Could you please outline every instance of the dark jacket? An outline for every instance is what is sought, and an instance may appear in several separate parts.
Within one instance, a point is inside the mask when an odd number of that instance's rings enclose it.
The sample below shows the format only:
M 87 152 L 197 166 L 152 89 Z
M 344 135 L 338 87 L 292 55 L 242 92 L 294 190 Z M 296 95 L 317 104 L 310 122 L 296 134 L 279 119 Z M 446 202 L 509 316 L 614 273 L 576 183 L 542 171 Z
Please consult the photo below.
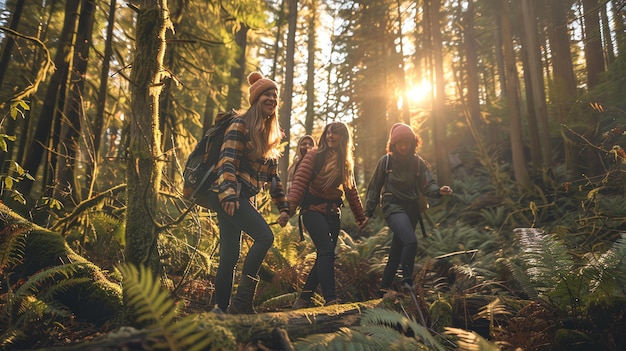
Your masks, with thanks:
M 368 185 L 366 196 L 365 216 L 371 217 L 379 204 L 381 204 L 385 218 L 394 213 L 405 212 L 409 212 L 409 208 L 416 208 L 420 194 L 433 198 L 440 197 L 439 188 L 431 174 L 424 160 L 417 155 L 412 155 L 407 158 L 401 158 L 397 156 L 389 155 L 384 155 L 379 161 Z

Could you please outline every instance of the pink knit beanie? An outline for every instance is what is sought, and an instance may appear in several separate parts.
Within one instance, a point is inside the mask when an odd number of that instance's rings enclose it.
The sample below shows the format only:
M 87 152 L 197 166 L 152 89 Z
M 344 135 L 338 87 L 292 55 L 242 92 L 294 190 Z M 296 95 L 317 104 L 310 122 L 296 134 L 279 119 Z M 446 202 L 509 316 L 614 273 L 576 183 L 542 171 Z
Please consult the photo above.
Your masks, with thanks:
M 278 87 L 276 83 L 270 79 L 264 78 L 260 72 L 255 71 L 249 74 L 247 78 L 249 85 L 250 83 L 249 92 L 249 101 L 250 105 L 257 101 L 261 94 L 267 90 L 271 88 L 278 90 Z
M 395 123 L 391 128 L 390 133 L 390 137 L 389 144 L 394 145 L 402 140 L 409 138 L 412 142 L 416 142 L 417 140 L 416 136 L 412 129 L 409 125 L 402 123 Z

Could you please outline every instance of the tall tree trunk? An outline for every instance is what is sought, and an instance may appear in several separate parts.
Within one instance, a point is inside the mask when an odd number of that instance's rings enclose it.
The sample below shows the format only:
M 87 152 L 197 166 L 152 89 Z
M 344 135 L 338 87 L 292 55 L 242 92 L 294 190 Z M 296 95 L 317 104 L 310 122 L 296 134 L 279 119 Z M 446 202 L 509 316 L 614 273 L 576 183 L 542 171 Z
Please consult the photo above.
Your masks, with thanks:
M 403 22 L 402 1 L 396 0 L 396 8 L 397 24 L 395 32 L 397 41 L 398 43 L 399 53 L 393 56 L 398 57 L 396 78 L 396 82 L 400 94 L 402 98 L 401 122 L 411 125 L 410 117 L 410 102 L 407 90 L 407 85 L 405 75 L 404 52 L 404 45 L 403 38 L 405 35 L 403 29 Z
M 308 22 L 309 24 L 308 29 L 307 56 L 307 70 L 306 93 L 307 97 L 306 106 L 306 114 L 304 124 L 305 130 L 305 134 L 312 135 L 315 116 L 316 89 L 315 91 L 315 73 L 316 69 L 315 65 L 316 51 L 316 40 L 317 18 L 317 0 L 309 0 L 310 5 Z
M 5 75 L 11 59 L 13 48 L 15 46 L 15 42 L 12 36 L 10 35 L 5 36 L 6 44 L 5 44 L 0 57 L 0 88 L 2 88 Z M 25 0 L 19 0 L 15 5 L 9 26 L 10 29 L 17 30 L 21 19 L 21 15 L 23 11 Z M 0 154 L 0 170 L 4 175 L 7 171 L 8 164 L 5 161 L 12 157 L 13 143 L 9 143 L 7 146 L 7 151 Z M 9 119 L 5 131 L 6 134 L 13 135 L 17 126 L 17 120 Z
M 601 75 L 605 70 L 604 63 L 604 59 L 600 29 L 600 23 L 598 5 L 598 0 L 582 0 L 584 15 L 584 53 L 586 65 L 587 79 L 587 90 L 590 91 L 596 87 L 601 81 Z M 592 144 L 587 147 L 588 164 L 587 174 L 600 174 L 603 170 L 602 163 L 597 151 Z M 585 139 L 593 142 L 596 138 L 599 132 L 599 123 L 600 119 L 599 114 L 591 112 L 588 124 L 591 125 L 584 134 Z
M 163 65 L 163 59 L 166 48 L 166 33 L 171 27 L 166 0 L 143 0 L 139 8 L 136 33 L 136 44 L 131 75 L 131 111 L 129 123 L 129 141 L 127 167 L 127 207 L 125 233 L 126 243 L 125 254 L 127 262 L 138 265 L 143 264 L 153 269 L 155 273 L 160 271 L 157 252 L 158 226 L 155 222 L 157 204 L 157 197 L 161 181 L 161 173 L 163 166 L 159 130 L 159 99 L 166 75 Z
M 537 172 L 542 168 L 549 168 L 551 165 L 551 155 L 547 105 L 546 100 L 542 61 L 541 58 L 541 49 L 536 28 L 538 20 L 532 4 L 530 0 L 523 0 L 520 2 L 522 15 L 524 39 L 527 65 L 528 70 L 526 85 L 530 87 L 530 95 L 526 95 L 532 98 L 532 103 L 529 110 L 529 116 L 534 115 L 536 120 L 532 121 L 529 117 L 529 134 L 531 137 L 531 148 L 538 148 L 535 153 L 539 152 L 536 160 L 533 160 L 534 171 Z M 532 108 L 533 115 L 530 113 Z
M 510 19 L 511 20 L 508 0 L 499 0 L 502 23 L 503 53 L 505 65 L 506 82 L 507 98 L 506 98 L 510 122 L 510 136 L 514 173 L 516 182 L 520 188 L 527 188 L 531 186 L 523 150 L 524 146 L 522 134 L 519 81 L 516 63 Z
M 275 80 L 277 72 L 278 62 L 279 64 L 279 58 L 281 54 L 281 44 L 283 36 L 282 32 L 285 21 L 285 6 L 287 0 L 281 0 L 280 8 L 277 14 L 277 27 L 274 44 L 273 50 L 273 54 L 272 67 L 270 77 L 273 80 Z
M 622 0 L 612 0 L 611 2 L 613 14 L 614 29 L 615 35 L 615 39 L 617 46 L 617 51 L 619 55 L 626 54 L 626 14 L 626 3 Z
M 159 124 L 161 136 L 160 145 L 169 157 L 171 151 L 175 150 L 179 142 L 176 138 L 182 135 L 184 129 L 181 114 L 177 113 L 176 94 L 176 84 L 164 84 L 160 97 Z M 184 65 L 179 60 L 180 54 L 178 53 L 180 45 L 173 44 L 169 46 L 164 55 L 163 64 L 171 72 L 176 72 L 180 71 L 179 67 Z M 174 0 L 168 3 L 169 13 L 169 19 L 173 28 L 179 28 L 183 19 L 183 14 L 186 4 L 186 0 Z M 175 179 L 179 173 L 179 165 L 175 162 L 167 162 L 163 171 L 163 175 L 169 179 Z M 172 79 L 171 83 L 175 83 Z
M 549 0 L 548 10 L 549 14 L 548 34 L 552 58 L 552 65 L 553 79 L 550 92 L 552 96 L 551 100 L 556 114 L 557 121 L 561 124 L 567 124 L 568 114 L 573 103 L 577 98 L 577 85 L 573 65 L 573 61 L 570 48 L 571 44 L 569 35 L 567 31 L 567 14 L 572 2 L 563 2 L 563 0 Z M 575 152 L 572 144 L 568 137 L 563 135 L 566 169 L 573 169 L 576 162 Z
M 604 47 L 605 59 L 605 66 L 608 67 L 615 59 L 615 52 L 611 35 L 611 31 L 607 12 L 607 8 L 608 2 L 601 6 L 600 11 L 602 27 L 602 35 Z
M 92 134 L 92 138 L 87 140 L 91 142 L 91 145 L 88 144 L 88 149 L 92 150 L 91 161 L 86 164 L 86 169 L 88 196 L 91 196 L 94 190 L 94 185 L 97 178 L 98 167 L 100 159 L 100 146 L 105 117 L 106 101 L 108 90 L 108 83 L 110 63 L 113 52 L 112 46 L 113 40 L 113 33 L 115 22 L 116 4 L 117 0 L 110 0 L 105 44 L 102 62 L 102 68 L 100 72 L 100 84 L 98 90 L 98 95 L 96 105 L 96 113 L 91 124 Z
M 468 0 L 467 8 L 464 17 L 464 46 L 466 59 L 465 64 L 465 69 L 467 92 L 464 100 L 467 107 L 467 112 L 469 115 L 469 119 L 472 126 L 477 132 L 482 130 L 482 125 L 481 110 L 479 96 L 478 56 L 476 46 L 477 45 L 474 30 L 474 23 L 475 9 L 474 0 Z
M 238 48 L 235 65 L 231 67 L 230 73 L 231 79 L 227 95 L 227 109 L 233 108 L 238 109 L 242 107 L 242 83 L 246 81 L 246 61 L 247 39 L 249 28 L 246 24 L 240 22 L 239 28 L 235 34 L 235 42 Z
M 51 183 L 49 178 L 50 170 L 55 168 L 55 154 L 46 150 L 53 150 L 58 144 L 60 114 L 65 104 L 69 80 L 69 69 L 71 64 L 74 35 L 78 22 L 78 13 L 81 0 L 67 0 L 65 8 L 65 16 L 62 30 L 59 39 L 59 46 L 54 60 L 56 71 L 52 74 L 43 103 L 42 109 L 37 124 L 32 141 L 25 152 L 25 158 L 22 162 L 23 166 L 33 177 L 37 176 L 42 160 L 47 162 L 44 168 L 43 187 Z M 24 195 L 30 194 L 33 184 L 32 182 L 20 182 L 20 189 Z
M 2 86 L 4 79 L 9 63 L 11 59 L 13 47 L 15 46 L 15 42 L 12 36 L 5 36 L 6 43 L 5 44 L 0 57 L 0 88 Z M 22 13 L 24 8 L 25 0 L 18 0 L 15 5 L 9 26 L 10 29 L 17 30 L 20 22 Z
M 524 86 L 526 97 L 528 131 L 529 145 L 533 175 L 537 175 L 542 166 L 542 159 L 541 144 L 539 138 L 539 131 L 537 119 L 537 111 L 535 108 L 535 101 L 536 97 L 533 94 L 532 80 L 529 59 L 529 52 L 528 43 L 524 43 L 522 46 L 521 53 L 522 64 L 523 68 Z
M 359 51 L 358 64 L 364 67 L 362 71 L 357 74 L 359 81 L 355 87 L 355 97 L 360 115 L 353 123 L 355 131 L 354 135 L 356 144 L 355 157 L 362 161 L 362 174 L 358 175 L 359 179 L 370 179 L 374 167 L 384 150 L 387 137 L 389 114 L 388 109 L 389 103 L 388 92 L 388 69 L 390 50 L 393 46 L 388 39 L 387 32 L 389 17 L 389 7 L 382 1 L 371 1 L 369 6 L 363 8 L 360 17 L 369 24 L 360 28 L 358 34 L 361 47 Z
M 605 70 L 601 35 L 600 30 L 600 23 L 598 1 L 596 0 L 582 0 L 584 15 L 584 53 L 586 63 L 587 81 L 587 89 L 590 90 L 600 83 L 600 75 Z
M 84 186 L 76 183 L 75 178 L 76 163 L 79 162 L 79 148 L 83 121 L 87 120 L 84 115 L 83 102 L 83 91 L 86 76 L 94 22 L 95 5 L 94 0 L 82 0 L 76 37 L 73 53 L 72 68 L 70 74 L 71 80 L 67 99 L 64 109 L 64 117 L 61 121 L 61 131 L 57 152 L 57 160 L 55 174 L 55 184 L 53 198 L 60 199 L 67 193 L 66 205 L 75 204 L 82 200 L 87 195 L 82 193 Z
M 291 116 L 293 88 L 295 57 L 295 39 L 297 27 L 298 4 L 298 0 L 288 0 L 288 27 L 286 51 L 285 74 L 281 97 L 281 106 L 279 110 L 279 118 L 281 126 L 284 130 L 285 136 L 285 140 L 290 141 Z M 282 179 L 287 179 L 287 170 L 289 163 L 289 148 L 285 147 L 284 151 L 279 164 L 279 173 Z
M 448 112 L 446 108 L 445 85 L 443 62 L 443 53 L 441 31 L 440 9 L 441 5 L 440 0 L 431 0 L 431 28 L 434 68 L 435 74 L 435 98 L 433 103 L 434 147 L 436 159 L 438 183 L 443 184 L 452 184 L 452 176 L 448 154 L 447 131 L 447 126 Z

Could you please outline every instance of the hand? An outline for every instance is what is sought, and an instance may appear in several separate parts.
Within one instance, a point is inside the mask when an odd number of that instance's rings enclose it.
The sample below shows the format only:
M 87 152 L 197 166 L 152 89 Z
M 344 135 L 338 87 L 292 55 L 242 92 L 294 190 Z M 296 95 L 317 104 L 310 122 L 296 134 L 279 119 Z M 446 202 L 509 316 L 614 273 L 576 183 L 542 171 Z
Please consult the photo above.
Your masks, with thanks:
M 229 216 L 233 216 L 234 212 L 239 209 L 239 201 L 237 200 L 233 200 L 235 201 L 226 201 L 222 202 L 222 206 L 224 210 Z
M 282 211 L 281 210 L 280 215 L 277 221 L 278 223 L 281 227 L 285 227 L 288 222 L 290 217 L 288 213 L 286 211 Z
M 365 220 L 364 221 L 360 223 L 358 227 L 359 231 L 362 231 L 367 225 L 369 223 L 370 217 L 365 217 Z
M 451 195 L 453 192 L 452 188 L 446 185 L 447 186 L 442 186 L 439 190 L 440 195 L 445 195 L 443 196 Z

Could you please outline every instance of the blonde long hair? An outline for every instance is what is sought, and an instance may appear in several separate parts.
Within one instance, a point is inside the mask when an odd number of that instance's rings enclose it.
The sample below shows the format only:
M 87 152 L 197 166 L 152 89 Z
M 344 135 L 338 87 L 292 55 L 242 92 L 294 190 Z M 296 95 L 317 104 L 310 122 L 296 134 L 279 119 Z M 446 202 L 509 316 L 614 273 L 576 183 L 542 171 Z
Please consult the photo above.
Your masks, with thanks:
M 321 136 L 320 137 L 318 145 L 318 156 L 326 157 L 326 152 L 330 149 L 326 140 L 326 135 L 329 130 L 334 134 L 338 134 L 342 136 L 340 145 L 337 149 L 338 163 L 337 171 L 339 172 L 338 177 L 345 188 L 351 188 L 355 185 L 353 183 L 354 173 L 354 158 L 353 153 L 354 147 L 351 133 L 349 127 L 344 122 L 333 122 L 326 125 Z
M 279 148 L 282 137 L 282 133 L 278 121 L 277 111 L 267 117 L 263 117 L 262 108 L 257 99 L 251 107 L 242 115 L 246 120 L 247 133 L 249 138 L 248 145 L 251 159 L 277 159 L 283 154 Z

